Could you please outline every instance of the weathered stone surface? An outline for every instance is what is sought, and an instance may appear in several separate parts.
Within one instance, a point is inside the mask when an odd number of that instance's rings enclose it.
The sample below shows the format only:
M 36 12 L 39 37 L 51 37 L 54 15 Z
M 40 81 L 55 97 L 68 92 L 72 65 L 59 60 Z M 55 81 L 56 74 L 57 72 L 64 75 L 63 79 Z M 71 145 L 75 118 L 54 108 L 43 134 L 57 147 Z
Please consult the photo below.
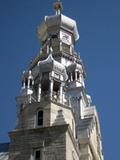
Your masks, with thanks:
M 74 145 L 72 143 L 73 137 L 72 139 L 70 134 L 72 134 L 71 130 L 67 127 L 70 125 L 62 125 L 60 126 L 45 127 L 43 128 L 31 129 L 25 130 L 25 129 L 11 132 L 9 133 L 11 139 L 9 160 L 28 160 L 32 157 L 34 149 L 40 148 L 46 158 L 47 159 L 51 160 L 55 159 L 60 160 L 72 160 L 72 157 L 70 156 L 74 151 L 75 156 L 77 159 L 75 160 L 78 160 L 78 154 L 76 150 Z

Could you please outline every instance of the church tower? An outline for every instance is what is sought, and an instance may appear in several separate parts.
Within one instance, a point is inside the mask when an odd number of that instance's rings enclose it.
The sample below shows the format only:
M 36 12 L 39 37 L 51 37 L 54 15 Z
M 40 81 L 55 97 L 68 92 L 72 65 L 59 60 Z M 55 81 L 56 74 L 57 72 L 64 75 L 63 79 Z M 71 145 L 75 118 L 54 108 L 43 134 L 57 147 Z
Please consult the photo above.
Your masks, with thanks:
M 30 64 L 27 70 L 22 73 L 21 82 L 21 89 L 20 94 L 16 97 L 17 109 L 17 117 L 15 129 L 9 133 L 10 139 L 9 160 L 103 160 L 102 149 L 101 136 L 98 116 L 95 106 L 92 106 L 92 101 L 90 96 L 86 92 L 84 81 L 86 75 L 80 54 L 75 51 L 75 44 L 79 37 L 76 21 L 62 14 L 62 3 L 58 1 L 54 3 L 55 14 L 50 16 L 45 16 L 43 21 L 37 28 L 39 37 L 41 44 L 41 48 L 40 52 L 33 60 Z

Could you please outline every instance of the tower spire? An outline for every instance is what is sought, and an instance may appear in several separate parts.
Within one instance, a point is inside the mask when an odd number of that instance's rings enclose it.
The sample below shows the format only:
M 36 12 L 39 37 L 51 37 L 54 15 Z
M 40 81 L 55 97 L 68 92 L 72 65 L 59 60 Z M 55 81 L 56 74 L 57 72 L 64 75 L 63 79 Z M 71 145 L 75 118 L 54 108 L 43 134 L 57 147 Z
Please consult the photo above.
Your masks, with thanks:
M 53 5 L 56 12 L 56 15 L 60 15 L 61 13 L 62 8 L 63 10 L 62 2 L 59 0 L 57 0 Z

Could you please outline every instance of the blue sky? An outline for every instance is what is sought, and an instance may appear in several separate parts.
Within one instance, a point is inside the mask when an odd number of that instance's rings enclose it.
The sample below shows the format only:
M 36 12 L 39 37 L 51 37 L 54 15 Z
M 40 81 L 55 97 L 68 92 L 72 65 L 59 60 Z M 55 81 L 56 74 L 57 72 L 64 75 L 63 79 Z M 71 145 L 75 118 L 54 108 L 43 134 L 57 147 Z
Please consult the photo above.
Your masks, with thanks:
M 119 159 L 119 152 L 120 126 L 119 124 L 120 118 L 120 71 L 119 72 L 120 65 L 120 2 L 117 0 L 103 0 L 99 1 L 93 0 L 92 1 L 86 0 L 82 1 L 78 0 L 72 0 L 68 1 L 62 0 L 64 9 L 62 13 L 76 20 L 77 22 L 78 28 L 80 35 L 80 39 L 76 45 L 76 50 L 80 52 L 86 68 L 87 76 L 86 83 L 86 87 L 88 92 L 92 97 L 93 102 L 97 107 L 99 113 L 101 125 L 102 138 L 103 142 L 103 148 L 105 156 L 105 160 L 114 160 Z M 45 15 L 55 14 L 52 7 L 53 0 L 22 0 L 18 1 L 14 0 L 0 0 L 0 75 L 0 142 L 4 142 L 8 141 L 7 132 L 13 129 L 15 125 L 16 113 L 16 109 L 15 96 L 19 95 L 20 87 L 20 78 L 22 71 L 26 68 L 30 61 L 38 52 L 40 48 L 40 43 L 37 36 L 36 29 L 37 26 L 41 21 Z

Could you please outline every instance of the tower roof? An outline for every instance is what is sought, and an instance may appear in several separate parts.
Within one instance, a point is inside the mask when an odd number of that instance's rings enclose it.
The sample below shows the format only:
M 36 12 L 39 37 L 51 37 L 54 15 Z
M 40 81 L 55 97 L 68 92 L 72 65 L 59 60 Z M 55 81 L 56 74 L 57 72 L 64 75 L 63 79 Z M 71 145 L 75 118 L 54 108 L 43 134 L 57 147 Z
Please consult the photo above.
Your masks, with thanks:
M 38 31 L 39 37 L 42 42 L 46 40 L 47 36 L 52 32 L 52 29 L 55 33 L 55 29 L 57 31 L 60 29 L 64 29 L 64 30 L 69 32 L 73 34 L 75 40 L 76 42 L 79 38 L 79 35 L 76 23 L 76 21 L 62 14 L 57 14 L 59 15 L 45 16 L 45 17 L 43 21 L 38 28 Z
M 73 64 L 70 64 L 67 68 L 68 73 L 71 72 L 75 71 L 75 69 L 79 69 L 77 70 L 82 71 L 82 66 L 76 63 L 71 63 Z
M 65 65 L 64 67 L 62 64 L 55 60 L 54 59 L 52 56 L 52 54 L 50 54 L 47 59 L 43 60 L 44 61 L 39 61 L 38 65 L 41 71 L 50 71 L 54 70 L 63 75 L 64 76 L 64 80 L 66 81 L 68 77 L 67 76 Z

